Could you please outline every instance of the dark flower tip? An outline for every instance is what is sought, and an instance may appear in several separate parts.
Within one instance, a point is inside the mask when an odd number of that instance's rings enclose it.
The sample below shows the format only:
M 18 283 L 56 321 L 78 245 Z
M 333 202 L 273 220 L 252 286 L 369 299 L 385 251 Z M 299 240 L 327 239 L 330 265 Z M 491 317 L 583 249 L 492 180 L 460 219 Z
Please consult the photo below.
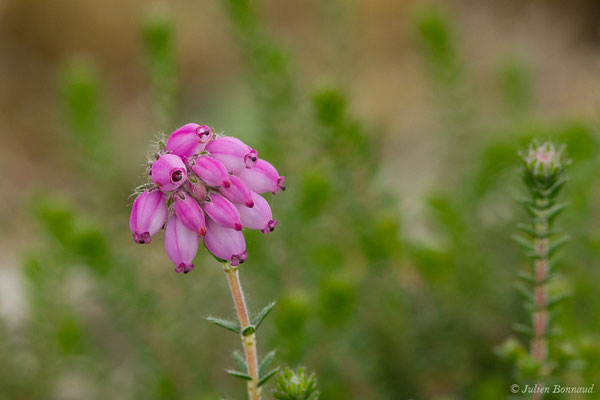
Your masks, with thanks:
M 151 240 L 152 240 L 150 235 L 149 232 L 146 232 L 141 234 L 137 232 L 136 231 L 133 235 L 133 239 L 136 243 L 141 244 L 147 244 L 151 242 Z
M 171 176 L 171 179 L 173 183 L 179 182 L 183 178 L 183 174 L 181 170 L 176 170 L 178 171 L 173 172 Z
M 194 265 L 192 264 L 186 265 L 185 263 L 181 263 L 173 270 L 177 273 L 182 273 L 186 274 L 193 270 L 194 269 Z

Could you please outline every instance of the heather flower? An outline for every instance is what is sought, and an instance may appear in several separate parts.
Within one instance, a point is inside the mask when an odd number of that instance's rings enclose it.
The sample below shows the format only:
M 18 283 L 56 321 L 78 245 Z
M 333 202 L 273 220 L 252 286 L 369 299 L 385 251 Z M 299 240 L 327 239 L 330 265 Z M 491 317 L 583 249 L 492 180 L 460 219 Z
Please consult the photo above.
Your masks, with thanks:
M 247 258 L 248 253 L 246 247 L 244 236 L 242 232 L 232 229 L 227 228 L 217 223 L 210 218 L 207 218 L 207 232 L 204 238 L 204 242 L 208 250 L 215 256 L 226 261 L 230 261 L 234 267 L 244 262 Z
M 209 126 L 190 123 L 181 127 L 171 134 L 166 144 L 165 150 L 180 157 L 184 160 L 203 151 L 207 143 L 212 138 L 212 132 Z
M 196 199 L 200 200 L 204 199 L 207 193 L 207 189 L 205 183 L 201 182 L 196 182 L 194 183 L 190 181 L 188 181 L 186 186 L 189 193 L 193 195 Z
M 242 204 L 246 207 L 252 208 L 254 206 L 254 202 L 252 194 L 250 189 L 246 183 L 240 178 L 234 175 L 230 177 L 231 181 L 231 185 L 227 188 L 224 187 L 219 189 L 220 193 L 229 200 L 234 203 Z
M 210 193 L 203 202 L 203 207 L 207 215 L 218 224 L 224 226 L 224 227 L 241 231 L 243 227 L 242 223 L 240 219 L 240 215 L 236 207 L 228 200 L 226 198 L 215 193 Z
M 196 200 L 182 191 L 179 191 L 174 194 L 174 207 L 176 215 L 184 226 L 202 236 L 206 235 L 206 229 L 204 212 L 200 207 Z
M 176 272 L 190 272 L 193 268 L 193 261 L 201 239 L 214 256 L 235 266 L 244 262 L 248 255 L 242 228 L 261 230 L 264 234 L 272 231 L 278 223 L 273 218 L 269 203 L 258 193 L 277 192 L 282 189 L 283 178 L 271 164 L 258 158 L 256 151 L 235 137 L 214 135 L 209 126 L 191 123 L 182 126 L 171 134 L 149 162 L 149 174 L 151 181 L 139 187 L 140 192 L 133 205 L 129 226 L 137 243 L 149 243 L 152 236 L 165 227 L 165 244 L 167 255 L 175 265 Z
M 171 191 L 176 189 L 187 180 L 187 170 L 185 165 L 179 156 L 172 154 L 162 154 L 153 164 L 151 170 L 152 181 L 163 191 Z
M 199 237 L 197 233 L 187 228 L 179 219 L 176 214 L 172 214 L 167 223 L 165 231 L 165 246 L 167 254 L 171 261 L 176 265 L 175 272 L 182 273 L 189 273 L 194 267 L 192 262 L 197 253 L 199 244 Z
M 565 146 L 557 146 L 550 142 L 540 144 L 535 140 L 529 147 L 527 153 L 520 154 L 525 167 L 525 173 L 528 174 L 530 180 L 544 180 L 548 182 L 552 181 L 557 175 L 561 173 L 569 162 L 565 154 Z
M 193 172 L 209 186 L 217 186 L 230 187 L 230 176 L 224 164 L 216 159 L 208 156 L 201 156 L 193 158 L 190 162 L 190 165 Z
M 162 228 L 167 217 L 166 199 L 162 192 L 158 190 L 151 190 L 141 193 L 134 202 L 130 218 L 130 228 L 133 234 L 133 238 L 136 243 L 143 244 L 147 244 L 151 242 L 151 237 L 155 234 Z
M 230 172 L 236 173 L 248 168 L 252 168 L 256 164 L 257 158 L 257 151 L 251 148 L 240 140 L 236 138 L 227 136 L 214 139 L 206 147 L 213 157 L 222 162 Z
M 283 184 L 285 177 L 279 175 L 278 171 L 268 162 L 258 158 L 253 168 L 249 169 L 245 169 L 239 172 L 238 176 L 244 180 L 252 191 L 260 194 L 268 192 L 275 194 L 282 190 L 286 190 Z
M 267 201 L 261 196 L 254 192 L 251 192 L 254 204 L 254 207 L 250 208 L 242 205 L 236 205 L 240 216 L 241 221 L 244 227 L 251 229 L 260 229 L 263 234 L 265 234 L 273 231 L 277 225 L 278 222 L 272 219 L 272 214 L 271 209 Z

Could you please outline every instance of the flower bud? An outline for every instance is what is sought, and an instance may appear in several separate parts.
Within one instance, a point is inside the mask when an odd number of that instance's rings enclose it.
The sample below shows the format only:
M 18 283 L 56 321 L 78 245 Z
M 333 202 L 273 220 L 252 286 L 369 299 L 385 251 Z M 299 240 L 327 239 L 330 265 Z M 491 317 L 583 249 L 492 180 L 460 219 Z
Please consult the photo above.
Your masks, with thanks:
M 207 143 L 212 137 L 212 132 L 209 126 L 190 123 L 179 128 L 170 135 L 166 144 L 165 150 L 179 156 L 184 160 L 203 151 Z
M 202 182 L 199 181 L 195 183 L 193 183 L 188 180 L 187 184 L 187 188 L 189 192 L 190 193 L 195 197 L 200 200 L 203 200 L 205 197 L 207 192 L 206 185 Z
M 175 272 L 182 273 L 186 273 L 192 270 L 194 266 L 192 262 L 197 253 L 200 239 L 197 233 L 185 227 L 174 213 L 169 217 L 165 231 L 165 246 L 167 254 L 170 260 L 176 265 Z
M 184 226 L 202 236 L 206 235 L 206 230 L 204 213 L 195 199 L 185 193 L 180 191 L 174 195 L 174 206 L 175 212 L 178 218 Z
M 524 165 L 524 171 L 526 175 L 532 183 L 538 183 L 543 187 L 544 185 L 551 186 L 559 175 L 571 161 L 567 159 L 564 146 L 558 146 L 550 142 L 539 144 L 536 140 L 530 144 L 527 154 L 521 154 Z
M 225 166 L 217 159 L 207 156 L 199 156 L 193 158 L 190 162 L 191 168 L 208 186 L 217 186 L 230 187 L 230 176 Z
M 231 183 L 230 187 L 226 188 L 220 188 L 220 193 L 233 203 L 238 203 L 250 208 L 254 207 L 254 203 L 251 192 L 247 184 L 240 178 L 234 175 L 230 176 Z
M 167 215 L 166 199 L 160 190 L 150 190 L 142 193 L 135 199 L 132 209 L 130 219 L 130 227 L 135 242 L 141 244 L 146 244 L 151 242 L 151 236 L 157 233 L 162 227 L 166 219 Z
M 207 233 L 204 239 L 204 242 L 208 250 L 216 257 L 223 260 L 230 261 L 233 266 L 236 266 L 244 262 L 247 258 L 247 253 L 245 239 L 243 233 L 235 230 L 224 227 L 214 221 L 210 217 L 207 220 Z
M 227 199 L 215 193 L 210 193 L 203 203 L 203 207 L 207 215 L 217 223 L 227 228 L 233 229 L 237 231 L 241 231 L 243 227 L 240 219 L 240 215 L 236 207 Z
M 258 158 L 256 164 L 252 169 L 245 169 L 238 173 L 238 176 L 244 180 L 252 191 L 259 193 L 265 193 L 270 191 L 275 194 L 282 190 L 286 190 L 283 184 L 285 177 L 279 175 L 277 170 L 268 162 Z
M 253 168 L 257 159 L 257 152 L 237 138 L 231 137 L 217 137 L 206 146 L 206 148 L 211 154 L 215 158 L 222 162 L 230 172 L 237 172 L 249 168 Z
M 153 182 L 164 191 L 171 191 L 177 189 L 181 184 L 185 182 L 187 178 L 187 174 L 185 165 L 179 156 L 172 154 L 163 154 L 153 163 L 151 173 Z
M 273 231 L 277 225 L 277 221 L 272 219 L 272 214 L 271 209 L 266 199 L 254 192 L 251 193 L 254 203 L 254 207 L 250 208 L 236 204 L 243 226 L 250 229 L 260 229 L 263 234 L 265 234 Z

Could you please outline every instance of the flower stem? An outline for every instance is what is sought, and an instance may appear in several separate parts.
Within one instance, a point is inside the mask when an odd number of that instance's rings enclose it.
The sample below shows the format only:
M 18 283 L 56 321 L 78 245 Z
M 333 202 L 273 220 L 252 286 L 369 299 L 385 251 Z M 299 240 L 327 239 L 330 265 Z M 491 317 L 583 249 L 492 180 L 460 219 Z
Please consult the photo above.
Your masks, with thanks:
M 252 379 L 247 382 L 249 400 L 261 400 L 261 388 L 257 387 L 259 379 L 258 372 L 258 362 L 256 340 L 256 334 L 253 332 L 247 335 L 243 335 L 251 325 L 249 313 L 247 308 L 242 289 L 237 266 L 233 266 L 226 262 L 223 265 L 240 324 L 241 328 L 241 340 L 244 350 L 248 374 Z
M 539 384 L 543 385 L 543 377 L 546 373 L 546 366 L 548 353 L 547 336 L 548 319 L 547 294 L 547 286 L 546 282 L 548 274 L 548 258 L 542 257 L 534 262 L 535 285 L 534 288 L 534 299 L 536 307 L 536 311 L 532 315 L 532 323 L 534 335 L 531 342 L 531 357 L 539 363 L 540 367 L 540 372 L 538 376 L 540 380 Z M 538 239 L 539 249 L 545 252 L 545 248 L 546 239 Z M 537 400 L 542 399 L 543 393 L 534 393 L 531 400 Z

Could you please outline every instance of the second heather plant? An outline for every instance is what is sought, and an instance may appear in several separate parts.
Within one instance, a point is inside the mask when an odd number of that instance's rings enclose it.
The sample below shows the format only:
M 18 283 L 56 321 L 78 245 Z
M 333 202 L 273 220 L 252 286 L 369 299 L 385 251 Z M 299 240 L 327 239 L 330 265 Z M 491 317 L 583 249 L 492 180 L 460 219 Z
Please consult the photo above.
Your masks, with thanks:
M 516 329 L 530 337 L 529 355 L 520 360 L 520 369 L 523 374 L 534 380 L 535 385 L 525 387 L 524 392 L 532 394 L 532 399 L 542 399 L 543 391 L 537 390 L 542 387 L 555 368 L 549 348 L 550 337 L 555 333 L 552 326 L 556 305 L 566 296 L 562 293 L 552 293 L 551 280 L 555 277 L 556 253 L 569 240 L 568 236 L 558 234 L 554 229 L 554 224 L 559 214 L 566 208 L 566 203 L 558 202 L 558 197 L 565 183 L 564 170 L 569 163 L 563 146 L 557 146 L 549 141 L 542 144 L 534 141 L 530 146 L 527 152 L 521 155 L 523 165 L 521 173 L 522 179 L 527 189 L 527 197 L 520 200 L 530 218 L 527 223 L 518 226 L 522 234 L 515 236 L 515 240 L 524 248 L 530 261 L 529 269 L 519 274 L 524 283 L 517 287 L 526 300 L 526 307 L 531 317 L 530 325 L 517 324 Z

